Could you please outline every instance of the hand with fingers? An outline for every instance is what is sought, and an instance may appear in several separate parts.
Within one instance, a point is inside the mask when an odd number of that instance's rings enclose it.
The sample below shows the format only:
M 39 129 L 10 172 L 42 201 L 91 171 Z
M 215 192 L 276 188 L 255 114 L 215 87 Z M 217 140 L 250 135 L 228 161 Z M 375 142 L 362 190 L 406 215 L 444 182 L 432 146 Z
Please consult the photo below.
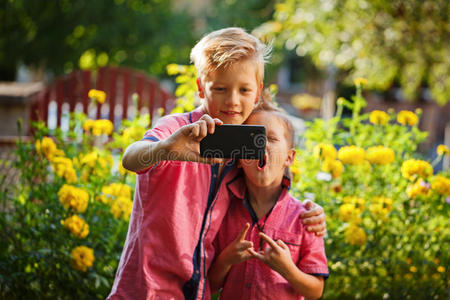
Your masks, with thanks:
M 237 264 L 245 261 L 253 257 L 249 249 L 253 249 L 253 243 L 244 239 L 250 227 L 249 223 L 246 224 L 235 240 L 228 245 L 218 256 L 215 260 L 210 269 L 208 275 L 212 292 L 216 292 L 220 287 L 222 287 L 226 276 L 231 268 L 233 264 Z
M 307 231 L 314 232 L 317 236 L 321 236 L 325 235 L 327 231 L 326 228 L 326 223 L 325 221 L 326 217 L 323 208 L 319 205 L 315 203 L 310 200 L 305 200 L 303 203 L 307 211 L 301 214 L 302 222 L 306 227 Z
M 215 130 L 215 126 L 219 126 L 223 124 L 223 122 L 217 118 L 213 118 L 206 114 L 197 121 L 191 124 L 186 125 L 180 128 L 170 136 L 167 140 L 163 141 L 164 147 L 163 147 L 166 151 L 165 157 L 169 160 L 190 161 L 208 163 L 212 164 L 222 162 L 222 159 L 206 158 L 200 157 L 200 141 L 208 134 L 212 134 Z
M 259 237 L 266 242 L 264 250 L 258 252 L 253 249 L 249 249 L 247 250 L 253 257 L 258 259 L 275 271 L 284 276 L 291 270 L 296 267 L 291 257 L 290 251 L 287 245 L 281 240 L 274 241 L 274 240 L 265 234 L 261 232 Z

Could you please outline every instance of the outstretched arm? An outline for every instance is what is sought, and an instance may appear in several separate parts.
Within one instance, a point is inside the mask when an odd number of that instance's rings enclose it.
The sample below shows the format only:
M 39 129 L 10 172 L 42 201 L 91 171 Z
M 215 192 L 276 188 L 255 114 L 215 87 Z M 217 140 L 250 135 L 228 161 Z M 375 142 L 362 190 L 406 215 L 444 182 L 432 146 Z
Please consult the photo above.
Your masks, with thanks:
M 284 277 L 298 293 L 309 299 L 316 299 L 320 298 L 323 292 L 324 280 L 322 277 L 318 277 L 304 273 L 298 268 L 292 260 L 288 246 L 283 241 L 279 240 L 275 241 L 263 233 L 260 233 L 260 237 L 267 242 L 264 252 L 257 252 L 252 249 L 248 250 L 253 256 L 261 261 Z
M 134 172 L 143 170 L 161 161 L 168 160 L 192 161 L 210 163 L 218 162 L 218 159 L 208 159 L 201 157 L 199 148 L 200 142 L 206 135 L 214 132 L 216 125 L 222 125 L 223 122 L 218 119 L 213 119 L 208 115 L 203 115 L 198 121 L 180 128 L 176 131 L 168 138 L 164 140 L 156 142 L 138 141 L 130 145 L 125 151 L 122 162 L 124 168 Z
M 212 293 L 218 290 L 222 287 L 226 277 L 233 264 L 237 264 L 246 260 L 253 257 L 247 249 L 253 249 L 253 243 L 244 239 L 250 226 L 247 222 L 243 230 L 239 234 L 236 239 L 225 248 L 219 255 L 215 260 L 209 270 L 208 276 Z

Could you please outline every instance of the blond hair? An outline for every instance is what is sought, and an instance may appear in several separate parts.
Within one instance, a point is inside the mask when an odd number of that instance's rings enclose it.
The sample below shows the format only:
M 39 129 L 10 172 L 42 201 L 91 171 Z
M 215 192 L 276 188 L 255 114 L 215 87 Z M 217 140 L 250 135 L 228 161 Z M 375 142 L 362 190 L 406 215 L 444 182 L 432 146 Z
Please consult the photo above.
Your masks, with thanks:
M 203 78 L 213 71 L 221 67 L 225 68 L 238 61 L 245 59 L 254 59 L 257 66 L 257 72 L 256 76 L 258 81 L 262 82 L 264 75 L 264 65 L 270 56 L 271 48 L 260 41 L 254 36 L 246 32 L 243 28 L 231 27 L 211 32 L 204 36 L 193 48 L 190 55 L 190 59 L 194 63 L 200 78 Z

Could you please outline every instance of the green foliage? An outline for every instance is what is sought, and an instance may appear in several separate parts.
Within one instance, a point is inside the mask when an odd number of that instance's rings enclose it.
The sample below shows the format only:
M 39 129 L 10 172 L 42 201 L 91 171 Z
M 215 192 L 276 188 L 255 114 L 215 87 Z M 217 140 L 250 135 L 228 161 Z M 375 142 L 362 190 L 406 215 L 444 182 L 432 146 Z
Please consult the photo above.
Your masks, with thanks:
M 114 141 L 109 143 L 107 135 L 111 134 L 112 126 L 109 121 L 95 122 L 86 119 L 86 115 L 78 113 L 70 116 L 70 131 L 64 132 L 58 129 L 50 130 L 42 123 L 35 124 L 34 142 L 18 141 L 16 150 L 17 160 L 14 167 L 20 171 L 20 178 L 16 186 L 6 186 L 0 192 L 1 197 L 0 220 L 2 245 L 0 249 L 0 299 L 26 299 L 34 297 L 49 299 L 104 299 L 109 294 L 119 260 L 128 226 L 128 219 L 131 212 L 132 198 L 136 176 L 123 169 L 120 162 L 122 150 L 130 143 L 142 137 L 148 125 L 148 116 L 138 116 L 134 119 L 125 123 L 114 135 Z M 79 246 L 85 246 L 93 250 L 93 265 L 74 257 L 73 251 Z M 88 232 L 83 232 L 87 226 L 67 221 L 69 217 L 81 218 L 88 227 Z M 71 191 L 70 196 L 64 196 L 61 191 L 68 187 Z M 87 208 L 82 209 L 83 203 L 87 204 Z M 85 253 L 85 257 L 90 260 L 90 256 Z
M 407 99 L 416 99 L 422 85 L 429 85 L 433 97 L 439 104 L 445 104 L 450 97 L 450 61 L 448 57 L 449 50 L 448 36 L 450 35 L 449 16 L 450 3 L 445 0 L 410 1 L 394 0 L 371 1 L 357 0 L 328 0 L 319 2 L 312 0 L 283 0 L 276 4 L 273 20 L 265 23 L 258 30 L 262 36 L 276 37 L 276 44 L 295 51 L 300 56 L 310 55 L 318 66 L 325 67 L 332 64 L 345 71 L 348 84 L 353 78 L 362 76 L 369 80 L 369 88 L 385 90 L 395 82 L 400 83 Z
M 327 217 L 328 235 L 325 239 L 330 275 L 326 283 L 324 299 L 446 299 L 448 295 L 448 247 L 450 240 L 449 204 L 450 196 L 450 171 L 432 175 L 432 165 L 418 158 L 417 145 L 425 140 L 426 134 L 417 128 L 420 110 L 417 115 L 411 112 L 389 113 L 376 111 L 369 114 L 361 114 L 361 108 L 365 106 L 365 100 L 361 95 L 361 83 L 357 88 L 357 95 L 350 100 L 339 98 L 337 115 L 329 121 L 318 119 L 308 123 L 308 128 L 304 135 L 305 148 L 297 150 L 298 156 L 292 170 L 294 175 L 293 192 L 299 199 L 312 198 L 324 207 Z M 342 119 L 341 115 L 344 105 L 354 112 L 349 119 Z M 450 154 L 449 149 L 442 145 L 440 157 L 432 164 L 436 165 L 445 153 Z
M 145 70 L 155 75 L 163 75 L 165 66 L 172 61 L 187 62 L 190 48 L 195 40 L 188 29 L 192 27 L 192 19 L 186 14 L 174 11 L 171 6 L 172 1 L 117 0 L 113 1 L 68 1 L 64 0 L 52 1 L 32 1 L 16 0 L 14 1 L 2 1 L 0 5 L 0 18 L 2 22 L 0 29 L 0 79 L 13 79 L 14 71 L 19 63 L 34 67 L 53 71 L 57 74 L 79 68 L 96 68 L 107 64 L 122 65 Z

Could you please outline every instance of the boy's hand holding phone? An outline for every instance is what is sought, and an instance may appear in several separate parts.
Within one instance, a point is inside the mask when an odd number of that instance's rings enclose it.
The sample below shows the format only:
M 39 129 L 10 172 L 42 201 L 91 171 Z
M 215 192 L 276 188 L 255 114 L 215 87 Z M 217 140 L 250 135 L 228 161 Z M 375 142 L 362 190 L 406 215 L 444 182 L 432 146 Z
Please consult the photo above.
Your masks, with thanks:
M 222 121 L 216 118 L 213 118 L 206 114 L 197 121 L 191 124 L 183 126 L 173 133 L 169 138 L 162 142 L 162 147 L 164 150 L 164 160 L 169 160 L 188 161 L 208 163 L 212 164 L 221 162 L 221 159 L 200 157 L 200 141 L 209 134 L 213 134 L 217 125 L 223 125 Z

